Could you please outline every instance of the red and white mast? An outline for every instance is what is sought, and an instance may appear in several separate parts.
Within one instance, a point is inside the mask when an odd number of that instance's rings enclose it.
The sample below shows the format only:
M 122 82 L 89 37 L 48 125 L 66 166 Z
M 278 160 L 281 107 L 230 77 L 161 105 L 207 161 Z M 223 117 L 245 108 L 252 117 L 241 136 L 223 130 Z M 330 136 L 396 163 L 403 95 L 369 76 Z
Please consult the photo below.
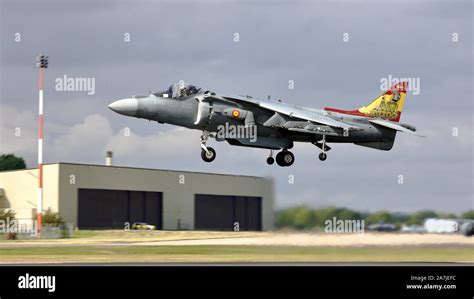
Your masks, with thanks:
M 37 236 L 39 240 L 41 237 L 42 218 L 43 196 L 43 92 L 44 72 L 44 68 L 47 68 L 48 64 L 48 57 L 40 54 L 37 58 L 37 67 L 39 67 L 39 103 L 38 126 L 38 189 L 37 212 Z

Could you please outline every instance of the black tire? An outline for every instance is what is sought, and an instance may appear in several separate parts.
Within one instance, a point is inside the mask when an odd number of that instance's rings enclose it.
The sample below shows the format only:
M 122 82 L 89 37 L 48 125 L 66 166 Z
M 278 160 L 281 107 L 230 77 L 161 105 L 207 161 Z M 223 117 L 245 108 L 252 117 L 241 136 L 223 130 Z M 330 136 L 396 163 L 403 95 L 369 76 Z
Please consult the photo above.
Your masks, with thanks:
M 267 160 L 266 159 L 268 165 L 270 165 L 274 164 L 275 160 L 273 157 L 268 157 Z
M 280 166 L 284 167 L 291 166 L 294 162 L 295 159 L 293 154 L 291 152 L 287 151 L 283 151 L 279 153 L 278 153 L 276 157 L 277 164 Z
M 282 167 L 284 167 L 285 166 L 283 161 L 282 158 L 282 152 L 280 152 L 276 155 L 276 159 L 275 160 L 277 164 L 278 165 Z
M 209 154 L 203 149 L 202 148 L 201 154 L 201 158 L 206 162 L 213 162 L 216 157 L 216 151 L 211 147 L 207 147 Z
M 327 154 L 325 153 L 321 153 L 319 154 L 319 158 L 321 161 L 325 161 L 327 158 Z

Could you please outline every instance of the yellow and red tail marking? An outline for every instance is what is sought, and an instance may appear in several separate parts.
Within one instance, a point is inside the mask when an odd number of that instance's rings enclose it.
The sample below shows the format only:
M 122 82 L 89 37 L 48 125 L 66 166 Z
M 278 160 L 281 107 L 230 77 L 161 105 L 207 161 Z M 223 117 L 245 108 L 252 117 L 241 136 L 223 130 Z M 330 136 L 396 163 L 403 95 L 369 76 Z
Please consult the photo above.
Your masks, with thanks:
M 404 103 L 406 92 L 408 86 L 408 82 L 400 82 L 395 84 L 387 91 L 378 97 L 366 106 L 360 108 L 356 110 L 345 110 L 327 107 L 323 110 L 350 115 L 361 116 L 379 118 L 385 119 L 397 122 L 399 122 Z

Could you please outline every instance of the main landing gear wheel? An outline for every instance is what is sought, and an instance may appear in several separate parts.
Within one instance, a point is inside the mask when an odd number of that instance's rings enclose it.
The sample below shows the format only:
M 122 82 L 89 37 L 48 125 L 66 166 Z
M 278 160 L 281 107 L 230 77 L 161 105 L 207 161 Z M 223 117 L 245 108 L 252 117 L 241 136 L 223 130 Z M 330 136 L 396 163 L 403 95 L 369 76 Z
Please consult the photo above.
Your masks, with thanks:
M 274 164 L 275 160 L 273 157 L 268 157 L 266 161 L 268 162 L 266 163 L 270 165 Z
M 203 149 L 202 148 L 201 154 L 201 158 L 206 162 L 212 162 L 216 157 L 216 151 L 211 147 L 207 147 L 207 151 Z
M 280 166 L 284 167 L 291 166 L 294 162 L 294 156 L 291 152 L 287 151 L 284 150 L 277 154 L 276 159 L 277 164 Z
M 323 152 L 319 154 L 319 158 L 321 161 L 325 161 L 327 158 L 327 154 Z

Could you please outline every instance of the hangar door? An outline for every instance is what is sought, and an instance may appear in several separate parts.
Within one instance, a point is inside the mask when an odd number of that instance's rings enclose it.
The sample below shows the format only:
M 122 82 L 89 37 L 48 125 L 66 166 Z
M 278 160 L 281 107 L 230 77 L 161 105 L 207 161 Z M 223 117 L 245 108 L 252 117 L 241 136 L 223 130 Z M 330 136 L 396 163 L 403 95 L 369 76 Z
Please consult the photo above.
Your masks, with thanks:
M 119 190 L 90 189 L 79 189 L 78 194 L 78 228 L 118 228 L 123 229 L 126 222 L 132 223 L 135 222 L 145 222 L 149 224 L 155 225 L 158 229 L 162 229 L 162 192 L 156 192 L 133 191 Z
M 239 230 L 254 231 L 261 231 L 261 197 L 232 196 L 220 195 L 195 194 L 195 229 L 210 230 L 234 230 L 234 223 L 238 222 Z

